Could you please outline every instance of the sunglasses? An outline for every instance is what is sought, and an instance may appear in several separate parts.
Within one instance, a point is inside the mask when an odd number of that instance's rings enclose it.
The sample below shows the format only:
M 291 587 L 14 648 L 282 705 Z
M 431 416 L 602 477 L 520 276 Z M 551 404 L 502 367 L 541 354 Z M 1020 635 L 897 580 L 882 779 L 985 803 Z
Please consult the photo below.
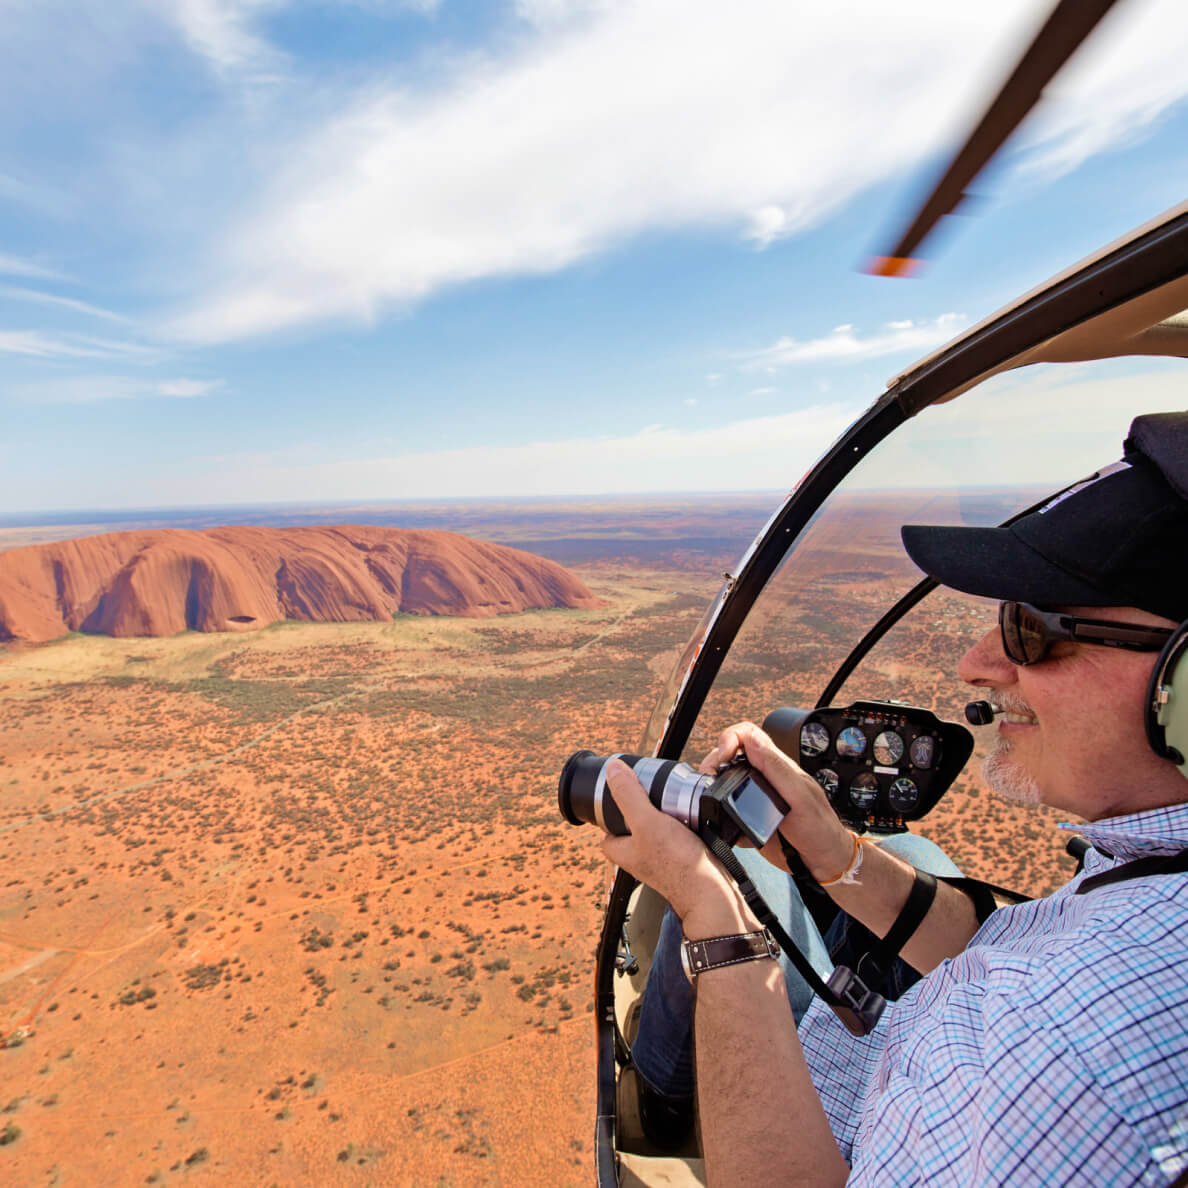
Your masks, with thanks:
M 1059 612 L 1043 611 L 1027 603 L 1008 601 L 1000 603 L 999 622 L 1004 652 L 1011 662 L 1020 666 L 1034 665 L 1045 659 L 1051 646 L 1059 641 L 1072 641 L 1138 651 L 1160 651 L 1174 629 L 1079 617 Z

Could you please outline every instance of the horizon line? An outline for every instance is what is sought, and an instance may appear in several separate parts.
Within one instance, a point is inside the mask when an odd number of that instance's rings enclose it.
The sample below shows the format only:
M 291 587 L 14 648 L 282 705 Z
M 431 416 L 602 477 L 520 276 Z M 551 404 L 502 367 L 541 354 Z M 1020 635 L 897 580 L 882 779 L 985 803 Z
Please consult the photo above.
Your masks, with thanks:
M 260 511 L 402 507 L 526 505 L 620 502 L 762 498 L 786 499 L 792 492 L 787 488 L 755 488 L 705 491 L 687 490 L 536 495 L 434 496 L 395 499 L 285 500 L 157 505 L 126 505 L 98 508 L 47 508 L 18 512 L 0 512 L 0 525 L 7 528 L 36 527 L 54 523 L 93 524 L 116 518 L 209 514 L 233 510 L 239 512 Z M 831 494 L 884 493 L 898 495 L 947 493 L 988 494 L 1039 487 L 1043 484 L 1003 484 L 969 485 L 872 486 L 835 489 Z

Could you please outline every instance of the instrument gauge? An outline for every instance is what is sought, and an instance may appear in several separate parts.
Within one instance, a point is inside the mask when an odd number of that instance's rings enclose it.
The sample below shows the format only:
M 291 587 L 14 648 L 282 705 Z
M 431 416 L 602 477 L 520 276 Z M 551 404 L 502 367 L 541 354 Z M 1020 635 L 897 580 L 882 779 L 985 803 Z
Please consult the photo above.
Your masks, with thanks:
M 935 740 L 932 735 L 921 734 L 912 742 L 909 753 L 911 762 L 915 767 L 922 770 L 931 768 L 935 755 Z
M 863 811 L 868 813 L 874 806 L 878 797 L 878 782 L 875 776 L 868 772 L 862 772 L 852 781 L 849 788 L 849 796 L 852 804 Z
M 830 744 L 830 735 L 828 730 L 822 723 L 813 721 L 806 724 L 801 732 L 800 741 L 800 750 L 802 755 L 806 757 L 814 757 L 823 753 Z
M 873 743 L 873 751 L 875 762 L 883 766 L 897 766 L 903 756 L 905 747 L 902 737 L 896 731 L 886 730 L 876 736 Z
M 838 735 L 836 747 L 838 755 L 845 758 L 860 758 L 866 750 L 867 742 L 865 734 L 858 727 L 847 727 Z
M 822 768 L 816 774 L 817 781 L 823 789 L 831 802 L 835 801 L 840 785 L 838 774 L 830 768 Z
M 900 815 L 906 815 L 912 813 L 919 804 L 920 796 L 919 789 L 914 781 L 904 776 L 895 780 L 890 786 L 888 794 L 889 802 L 893 810 Z

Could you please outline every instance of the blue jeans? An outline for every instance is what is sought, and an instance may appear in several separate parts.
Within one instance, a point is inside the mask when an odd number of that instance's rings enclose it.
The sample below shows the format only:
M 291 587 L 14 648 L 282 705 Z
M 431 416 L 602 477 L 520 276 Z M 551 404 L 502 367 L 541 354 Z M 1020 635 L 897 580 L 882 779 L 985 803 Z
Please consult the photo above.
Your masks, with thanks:
M 692 1006 L 692 990 L 680 963 L 681 930 L 679 921 L 670 909 L 665 912 L 642 1003 L 639 1030 L 632 1048 L 632 1061 L 641 1077 L 654 1089 L 669 1097 L 690 1098 L 694 1093 Z M 859 954 L 870 948 L 870 933 L 841 912 L 822 938 L 791 877 L 771 864 L 754 849 L 742 848 L 734 851 L 761 895 L 816 972 L 825 979 L 837 963 L 853 967 Z M 934 875 L 960 877 L 961 872 L 933 842 L 910 833 L 889 835 L 881 843 L 886 850 Z M 783 953 L 780 961 L 794 1018 L 798 1023 L 810 1004 L 814 993 Z M 885 997 L 894 998 L 920 977 L 917 972 L 899 960 L 889 977 Z

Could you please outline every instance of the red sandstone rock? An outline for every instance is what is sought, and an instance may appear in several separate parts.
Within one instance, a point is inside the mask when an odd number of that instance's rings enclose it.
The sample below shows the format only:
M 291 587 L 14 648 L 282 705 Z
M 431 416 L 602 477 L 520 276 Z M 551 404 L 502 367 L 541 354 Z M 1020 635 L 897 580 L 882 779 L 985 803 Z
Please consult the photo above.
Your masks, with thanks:
M 594 607 L 600 605 L 584 584 L 555 562 L 525 552 L 445 532 L 348 525 L 286 529 L 230 527 L 200 531 L 164 530 L 113 533 L 0 552 L 0 640 L 48 641 L 73 631 L 123 636 L 166 636 L 189 629 L 209 632 L 260 627 L 284 619 L 336 622 L 389 619 L 396 613 L 481 617 L 547 607 Z

